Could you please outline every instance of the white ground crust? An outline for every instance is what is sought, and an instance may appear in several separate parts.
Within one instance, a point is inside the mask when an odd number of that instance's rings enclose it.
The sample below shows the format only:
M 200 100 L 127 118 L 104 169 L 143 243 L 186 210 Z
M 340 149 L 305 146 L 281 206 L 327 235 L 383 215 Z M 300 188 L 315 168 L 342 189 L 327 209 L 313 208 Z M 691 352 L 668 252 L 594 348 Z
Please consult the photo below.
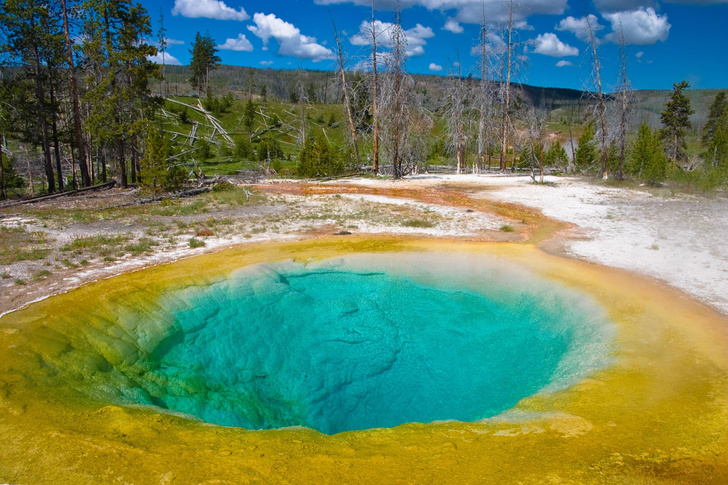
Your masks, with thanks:
M 556 186 L 530 184 L 530 177 L 482 176 L 463 175 L 438 177 L 441 181 L 484 185 L 484 190 L 474 196 L 517 203 L 540 209 L 546 216 L 576 224 L 579 238 L 565 242 L 568 254 L 581 259 L 637 272 L 657 278 L 692 295 L 724 314 L 728 314 L 728 200 L 688 196 L 665 197 L 652 195 L 647 191 L 603 187 L 573 178 L 547 177 L 545 181 L 554 182 Z M 430 177 L 414 183 L 433 182 Z

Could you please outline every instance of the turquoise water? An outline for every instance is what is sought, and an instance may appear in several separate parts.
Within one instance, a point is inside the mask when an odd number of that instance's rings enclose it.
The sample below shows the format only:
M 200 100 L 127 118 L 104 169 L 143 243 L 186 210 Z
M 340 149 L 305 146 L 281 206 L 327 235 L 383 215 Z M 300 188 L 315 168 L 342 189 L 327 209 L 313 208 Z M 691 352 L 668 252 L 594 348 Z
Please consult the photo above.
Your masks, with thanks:
M 475 270 L 467 260 L 427 259 L 418 255 L 368 256 L 307 265 L 290 262 L 258 265 L 240 270 L 228 279 L 202 287 L 189 288 L 166 297 L 165 305 L 174 317 L 177 332 L 157 347 L 150 357 L 155 367 L 140 377 L 140 386 L 149 392 L 152 404 L 197 416 L 206 422 L 252 429 L 265 429 L 301 425 L 329 433 L 448 419 L 471 421 L 493 416 L 514 406 L 520 399 L 540 391 L 564 387 L 607 363 L 609 327 L 597 307 L 576 294 L 525 274 L 513 275 L 497 262 Z

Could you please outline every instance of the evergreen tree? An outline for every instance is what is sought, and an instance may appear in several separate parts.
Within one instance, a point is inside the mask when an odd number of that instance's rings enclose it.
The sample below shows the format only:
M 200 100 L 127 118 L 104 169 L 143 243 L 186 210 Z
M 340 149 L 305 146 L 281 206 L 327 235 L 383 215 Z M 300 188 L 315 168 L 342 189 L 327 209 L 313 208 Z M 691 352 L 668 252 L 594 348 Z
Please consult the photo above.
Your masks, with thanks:
M 560 166 L 565 165 L 568 161 L 568 156 L 566 151 L 562 145 L 558 142 L 555 142 L 550 145 L 544 156 L 544 164 L 551 166 Z
M 673 165 L 676 164 L 677 160 L 684 157 L 684 151 L 686 147 L 684 138 L 686 129 L 691 128 L 691 123 L 688 117 L 695 112 L 691 108 L 689 99 L 682 91 L 690 87 L 687 81 L 673 84 L 673 90 L 670 95 L 670 99 L 666 105 L 666 109 L 661 114 L 661 121 L 664 126 L 662 133 L 662 137 L 665 142 L 670 161 Z
M 583 132 L 578 141 L 578 146 L 575 153 L 575 159 L 574 161 L 577 167 L 581 169 L 586 169 L 596 160 L 597 154 L 596 148 L 594 144 L 595 129 L 595 125 L 593 121 L 590 121 L 585 127 Z
M 334 154 L 332 149 L 324 137 L 317 137 L 313 136 L 307 138 L 301 151 L 299 156 L 298 175 L 306 177 L 313 177 L 332 176 L 340 174 L 344 172 L 344 166 L 342 161 Z
M 720 117 L 715 121 L 709 141 L 705 158 L 713 167 L 719 171 L 722 177 L 728 176 L 728 109 L 726 109 Z
M 252 99 L 248 99 L 248 100 L 244 108 L 243 117 L 243 124 L 248 132 L 252 133 L 254 124 L 255 114 L 255 106 Z
M 664 180 L 666 173 L 667 160 L 662 145 L 659 131 L 653 132 L 644 120 L 638 131 L 637 137 L 633 146 L 629 164 L 627 168 L 630 174 L 654 184 Z
M 707 122 L 706 122 L 701 140 L 704 146 L 708 146 L 711 142 L 716 129 L 719 127 L 724 116 L 728 111 L 728 102 L 726 99 L 726 92 L 721 91 L 716 96 L 710 107 Z
M 164 184 L 166 172 L 166 161 L 169 151 L 168 145 L 162 133 L 156 126 L 151 126 L 145 140 L 145 148 L 144 155 L 141 161 L 141 187 L 154 197 Z
M 189 80 L 197 86 L 197 95 L 201 96 L 201 87 L 204 86 L 205 90 L 205 95 L 209 97 L 209 72 L 217 68 L 222 59 L 217 55 L 218 50 L 214 41 L 208 32 L 203 36 L 197 31 L 190 53 L 193 55 L 189 65 L 192 72 L 192 78 Z
M 60 21 L 62 15 L 57 4 L 44 2 L 40 0 L 5 0 L 0 3 L 0 51 L 8 56 L 11 62 L 23 67 L 22 76 L 17 80 L 17 87 L 25 92 L 24 103 L 18 105 L 21 140 L 41 147 L 48 186 L 48 192 L 52 193 L 56 191 L 51 145 L 55 141 L 57 168 L 60 168 L 60 157 L 58 153 L 58 137 L 55 130 L 59 107 L 52 90 L 57 87 L 57 70 L 65 60 L 63 28 Z

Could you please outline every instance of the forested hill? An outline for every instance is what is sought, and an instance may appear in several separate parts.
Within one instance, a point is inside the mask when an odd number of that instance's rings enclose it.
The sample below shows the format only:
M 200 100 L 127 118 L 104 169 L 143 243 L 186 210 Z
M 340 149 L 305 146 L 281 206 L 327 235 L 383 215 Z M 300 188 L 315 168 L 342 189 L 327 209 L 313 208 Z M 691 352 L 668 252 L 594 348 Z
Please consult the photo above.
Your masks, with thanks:
M 224 94 L 231 91 L 256 97 L 266 97 L 283 101 L 291 101 L 291 97 L 301 90 L 296 88 L 303 84 L 309 102 L 329 104 L 341 102 L 341 89 L 340 80 L 334 71 L 301 71 L 294 69 L 276 69 L 221 65 L 209 75 L 213 94 Z M 526 84 L 516 84 L 532 106 L 540 107 L 551 111 L 566 104 L 584 102 L 589 99 L 589 93 L 579 90 L 555 87 L 539 87 Z M 634 122 L 638 123 L 645 119 L 654 129 L 660 125 L 659 116 L 669 96 L 670 90 L 636 90 L 634 96 L 633 108 L 635 113 Z M 444 92 L 447 88 L 448 78 L 443 76 L 415 74 L 416 89 L 427 109 L 437 110 L 442 101 Z M 189 81 L 192 75 L 189 66 L 166 66 L 165 73 L 168 95 L 195 95 L 195 89 Z M 705 115 L 710 104 L 719 90 L 690 89 L 686 93 L 695 111 L 690 121 L 699 126 L 705 122 Z M 351 72 L 348 79 L 354 82 L 367 79 L 364 72 Z M 159 91 L 159 84 L 152 88 Z
M 311 101 L 321 103 L 339 103 L 341 94 L 340 79 L 334 71 L 321 71 L 279 70 L 267 68 L 255 68 L 239 66 L 222 65 L 210 74 L 210 81 L 213 91 L 220 95 L 230 91 L 270 96 L 282 100 L 289 100 L 297 88 L 302 82 Z M 578 90 L 559 88 L 530 86 L 526 84 L 517 84 L 526 95 L 533 106 L 539 106 L 586 99 L 588 93 Z M 168 85 L 168 92 L 173 95 L 193 95 L 195 90 L 189 80 L 192 76 L 189 66 L 166 66 L 165 75 Z M 424 103 L 435 102 L 446 88 L 447 78 L 442 76 L 413 74 L 419 94 L 425 95 Z M 350 72 L 350 79 L 355 82 L 359 79 L 364 79 L 365 73 Z

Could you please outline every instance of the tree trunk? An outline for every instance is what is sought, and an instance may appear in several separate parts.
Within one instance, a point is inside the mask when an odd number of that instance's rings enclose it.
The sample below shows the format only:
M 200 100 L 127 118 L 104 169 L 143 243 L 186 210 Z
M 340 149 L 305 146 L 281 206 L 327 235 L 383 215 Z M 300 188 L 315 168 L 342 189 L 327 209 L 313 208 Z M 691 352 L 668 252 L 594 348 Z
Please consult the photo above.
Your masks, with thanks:
M 372 0 L 372 47 L 373 69 L 373 94 L 372 103 L 373 125 L 373 155 L 372 170 L 375 176 L 377 175 L 379 170 L 379 136 L 378 132 L 379 127 L 378 106 L 378 87 L 377 64 L 377 54 L 376 33 L 374 13 L 374 3 Z
M 590 37 L 590 41 L 593 57 L 593 61 L 596 78 L 597 88 L 597 98 L 601 129 L 601 144 L 602 176 L 605 181 L 608 177 L 607 166 L 608 158 L 607 135 L 606 109 L 602 87 L 600 69 L 600 65 L 597 53 L 597 43 L 594 35 L 594 31 L 588 16 L 587 15 L 586 21 Z
M 78 153 L 78 158 L 83 186 L 88 186 L 92 185 L 92 179 L 89 173 L 89 168 L 86 162 L 86 151 L 82 129 L 78 89 L 73 56 L 73 51 L 69 31 L 69 25 L 67 11 L 66 0 L 61 0 L 63 13 L 64 31 L 67 59 L 68 60 L 72 107 L 73 107 L 74 127 L 76 146 Z
M 506 70 L 505 103 L 502 120 L 502 129 L 500 170 L 502 172 L 506 170 L 506 166 L 508 131 L 510 120 L 509 116 L 510 104 L 510 86 L 512 63 L 512 54 L 513 6 L 513 1 L 509 0 L 509 12 L 508 29 L 507 56 L 505 70 Z M 515 164 L 515 156 L 514 161 Z
M 58 192 L 64 192 L 64 186 L 60 152 L 58 133 L 57 126 L 56 112 L 54 108 L 52 115 L 52 123 L 51 125 L 55 159 L 58 178 Z M 55 106 L 55 97 L 53 79 L 49 80 L 50 94 L 50 101 L 52 106 Z
M 41 136 L 42 148 L 44 156 L 44 164 L 48 186 L 48 193 L 51 194 L 55 192 L 55 186 L 53 169 L 49 141 L 47 121 L 46 114 L 47 108 L 45 100 L 45 95 L 41 78 L 41 68 L 40 55 L 37 46 L 34 46 L 35 77 L 35 81 L 37 101 L 39 105 L 40 113 L 39 120 L 41 131 Z
M 332 16 L 332 23 L 334 30 L 337 47 L 340 73 L 341 73 L 341 79 L 344 96 L 345 104 L 347 112 L 352 142 L 355 152 L 357 167 L 361 167 L 361 162 L 357 140 L 356 131 L 351 109 L 350 99 L 346 82 L 345 68 L 340 41 L 336 27 Z M 326 90 L 324 96 L 326 99 Z

